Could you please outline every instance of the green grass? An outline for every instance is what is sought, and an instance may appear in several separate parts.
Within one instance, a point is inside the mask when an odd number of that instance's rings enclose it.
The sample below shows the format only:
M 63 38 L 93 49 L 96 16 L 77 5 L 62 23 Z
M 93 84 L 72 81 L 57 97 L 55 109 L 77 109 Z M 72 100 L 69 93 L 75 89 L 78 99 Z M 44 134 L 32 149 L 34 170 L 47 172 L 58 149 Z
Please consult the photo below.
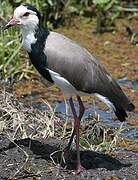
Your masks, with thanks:
M 0 71 L 3 79 L 6 79 L 10 77 L 14 76 L 19 72 L 21 72 L 22 64 L 23 64 L 21 61 L 21 53 L 19 53 L 20 50 L 22 45 L 21 44 L 21 38 L 19 31 L 16 29 L 12 29 L 12 28 L 8 30 L 3 30 L 4 25 L 7 23 L 10 18 L 9 15 L 13 14 L 12 13 L 12 8 L 8 1 L 5 1 L 1 3 L 0 10 L 0 16 L 2 20 L 0 24 L 1 28 L 0 35 Z

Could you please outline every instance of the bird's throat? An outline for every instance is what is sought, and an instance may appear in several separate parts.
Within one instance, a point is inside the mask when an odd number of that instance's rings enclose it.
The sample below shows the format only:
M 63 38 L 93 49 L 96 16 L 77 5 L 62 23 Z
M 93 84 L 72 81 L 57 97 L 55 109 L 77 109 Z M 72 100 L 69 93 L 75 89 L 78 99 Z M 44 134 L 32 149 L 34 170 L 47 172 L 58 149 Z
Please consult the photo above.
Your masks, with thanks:
M 31 52 L 32 48 L 31 50 L 31 45 L 36 43 L 37 39 L 35 36 L 35 32 L 33 31 L 27 31 L 23 30 L 22 32 L 23 38 L 23 47 L 29 52 Z

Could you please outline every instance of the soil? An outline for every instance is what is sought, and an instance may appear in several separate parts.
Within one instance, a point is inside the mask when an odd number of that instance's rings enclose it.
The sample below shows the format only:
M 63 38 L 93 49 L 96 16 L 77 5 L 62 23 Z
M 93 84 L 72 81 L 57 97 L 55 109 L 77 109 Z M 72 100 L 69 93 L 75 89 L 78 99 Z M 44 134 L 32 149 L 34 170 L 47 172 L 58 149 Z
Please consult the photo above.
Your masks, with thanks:
M 70 153 L 70 157 L 66 165 L 62 162 L 60 166 L 58 162 L 61 162 L 61 148 L 63 145 L 62 141 L 54 138 L 50 138 L 41 140 L 31 140 L 30 138 L 17 140 L 12 142 L 4 135 L 0 135 L 0 147 L 1 145 L 0 154 L 0 179 L 3 180 L 11 179 L 30 180 L 40 179 L 43 180 L 58 180 L 62 179 L 77 180 L 82 180 L 86 179 L 91 180 L 91 179 L 96 180 L 108 180 L 106 179 L 113 180 L 119 179 L 132 180 L 138 180 L 138 170 L 137 168 L 138 164 L 137 157 L 133 157 L 129 156 L 129 159 L 126 152 L 125 156 L 120 153 L 110 155 L 92 151 L 84 150 L 81 151 L 81 161 L 86 170 L 84 170 L 80 175 L 75 175 L 76 163 L 76 151 L 72 150 Z M 50 160 L 50 155 L 54 159 Z

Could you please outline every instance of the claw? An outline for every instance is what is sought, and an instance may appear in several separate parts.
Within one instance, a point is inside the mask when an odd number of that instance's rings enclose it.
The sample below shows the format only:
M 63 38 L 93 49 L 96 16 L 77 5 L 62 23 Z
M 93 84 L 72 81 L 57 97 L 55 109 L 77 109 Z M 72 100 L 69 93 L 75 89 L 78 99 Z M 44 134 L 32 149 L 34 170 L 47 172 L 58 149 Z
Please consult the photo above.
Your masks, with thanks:
M 78 175 L 82 172 L 86 170 L 81 164 L 77 166 L 77 171 L 76 169 L 75 175 Z

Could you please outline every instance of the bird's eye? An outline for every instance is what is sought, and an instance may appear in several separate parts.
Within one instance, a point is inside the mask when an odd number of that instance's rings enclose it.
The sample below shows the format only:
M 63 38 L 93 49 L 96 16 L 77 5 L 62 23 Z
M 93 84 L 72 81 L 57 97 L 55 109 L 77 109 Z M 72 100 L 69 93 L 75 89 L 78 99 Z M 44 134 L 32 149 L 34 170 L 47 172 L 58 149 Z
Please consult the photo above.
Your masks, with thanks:
M 30 15 L 29 11 L 28 13 L 27 11 L 24 15 L 23 13 L 24 18 L 26 15 L 26 17 Z

